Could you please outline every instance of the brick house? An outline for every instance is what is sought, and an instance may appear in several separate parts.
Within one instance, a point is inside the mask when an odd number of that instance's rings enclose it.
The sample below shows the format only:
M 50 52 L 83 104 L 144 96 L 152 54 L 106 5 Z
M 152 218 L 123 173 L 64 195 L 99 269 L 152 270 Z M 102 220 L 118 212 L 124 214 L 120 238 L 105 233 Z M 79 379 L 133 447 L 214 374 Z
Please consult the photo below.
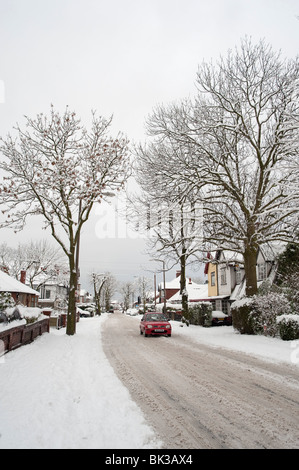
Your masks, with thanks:
M 190 277 L 186 277 L 186 288 L 188 295 L 188 301 L 192 302 L 208 300 L 208 286 L 195 283 Z M 171 281 L 165 283 L 166 300 L 173 303 L 181 302 L 180 287 L 181 272 L 177 270 L 176 277 Z M 159 283 L 159 301 L 161 304 L 164 298 L 163 293 L 164 287 L 163 283 Z
M 180 291 L 180 277 L 181 273 L 182 272 L 178 271 L 176 273 L 176 277 L 171 281 L 165 283 L 165 291 L 166 295 L 165 296 L 167 301 L 169 299 L 178 292 Z M 159 299 L 159 303 L 162 303 L 164 299 L 164 283 L 162 282 L 158 285 Z
M 36 307 L 38 302 L 39 292 L 31 288 L 24 283 L 24 275 L 22 271 L 21 276 L 21 282 L 10 276 L 6 273 L 0 270 L 0 292 L 9 292 L 12 296 L 14 300 L 17 304 L 21 304 L 28 307 Z

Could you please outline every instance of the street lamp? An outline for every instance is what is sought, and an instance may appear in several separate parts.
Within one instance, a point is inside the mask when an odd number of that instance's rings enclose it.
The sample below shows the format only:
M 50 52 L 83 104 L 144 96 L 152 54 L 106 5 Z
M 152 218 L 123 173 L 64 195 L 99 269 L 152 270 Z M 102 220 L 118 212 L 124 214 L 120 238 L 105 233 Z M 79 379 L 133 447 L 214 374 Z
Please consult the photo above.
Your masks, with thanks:
M 162 267 L 163 275 L 164 292 L 164 304 L 163 311 L 164 309 L 164 314 L 166 314 L 166 291 L 165 274 L 165 261 L 163 260 L 158 259 L 154 259 L 150 261 L 154 261 L 161 262 L 163 263 L 163 269 Z

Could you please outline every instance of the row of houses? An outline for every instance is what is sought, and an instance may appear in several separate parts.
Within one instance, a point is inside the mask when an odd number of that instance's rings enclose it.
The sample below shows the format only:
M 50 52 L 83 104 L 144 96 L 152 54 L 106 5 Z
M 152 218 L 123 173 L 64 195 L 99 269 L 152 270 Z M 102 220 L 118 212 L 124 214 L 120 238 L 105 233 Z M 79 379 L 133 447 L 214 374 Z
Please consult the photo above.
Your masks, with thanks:
M 190 277 L 186 281 L 186 287 L 189 302 L 207 301 L 211 302 L 214 310 L 222 311 L 223 313 L 230 314 L 230 307 L 233 302 L 240 299 L 245 296 L 245 292 L 246 286 L 243 257 L 239 254 L 232 251 L 219 249 L 212 253 L 208 253 L 204 271 L 207 281 L 203 284 L 196 284 Z M 282 252 L 285 246 L 268 245 L 259 248 L 256 264 L 258 287 L 266 280 L 272 283 L 275 276 L 277 265 L 277 257 Z M 175 305 L 181 303 L 180 287 L 180 272 L 177 270 L 176 278 L 169 282 L 165 283 L 165 295 L 167 303 Z M 164 297 L 164 286 L 162 282 L 159 286 L 159 301 L 163 303 Z
M 31 288 L 26 282 L 26 272 L 21 270 L 20 280 L 15 279 L 0 269 L 0 292 L 6 292 L 10 293 L 17 304 L 21 304 L 27 307 L 35 307 L 61 309 L 65 307 L 66 308 L 69 290 L 67 283 L 59 282 L 47 279 L 47 281 L 43 283 L 39 283 L 39 287 Z M 91 299 L 91 295 L 86 291 L 81 289 L 78 293 L 78 301 L 81 303 L 89 302 Z

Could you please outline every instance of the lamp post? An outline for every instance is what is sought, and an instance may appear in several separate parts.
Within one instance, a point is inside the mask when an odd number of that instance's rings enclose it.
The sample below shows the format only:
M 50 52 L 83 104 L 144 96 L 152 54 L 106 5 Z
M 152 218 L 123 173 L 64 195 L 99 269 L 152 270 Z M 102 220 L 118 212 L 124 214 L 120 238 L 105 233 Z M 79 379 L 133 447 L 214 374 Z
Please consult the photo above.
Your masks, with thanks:
M 161 262 L 163 263 L 163 267 L 162 269 L 163 273 L 163 277 L 164 293 L 164 297 L 163 295 L 164 300 L 164 304 L 163 311 L 164 309 L 164 314 L 166 314 L 166 290 L 165 273 L 165 261 L 163 260 L 158 259 L 154 259 L 151 261 L 156 261 Z
M 154 273 L 154 299 L 155 311 L 156 309 L 156 273 Z

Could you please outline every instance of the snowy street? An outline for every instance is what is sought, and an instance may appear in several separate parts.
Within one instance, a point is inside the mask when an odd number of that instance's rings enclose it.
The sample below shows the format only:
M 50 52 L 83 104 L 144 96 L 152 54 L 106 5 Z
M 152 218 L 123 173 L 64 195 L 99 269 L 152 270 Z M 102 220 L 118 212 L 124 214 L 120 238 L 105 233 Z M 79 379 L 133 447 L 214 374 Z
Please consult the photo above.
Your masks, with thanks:
M 67 337 L 64 329 L 51 331 L 38 338 L 31 344 L 11 352 L 0 358 L 0 448 L 63 448 L 135 449 L 204 448 L 299 448 L 298 399 L 299 381 L 298 350 L 291 343 L 272 338 L 243 336 L 234 333 L 232 327 L 206 328 L 191 326 L 181 328 L 179 322 L 172 322 L 173 334 L 171 338 L 145 338 L 139 335 L 139 318 L 120 314 L 104 314 L 100 317 L 80 319 L 75 337 Z M 115 373 L 108 360 L 115 366 Z
M 132 397 L 141 408 L 147 419 L 163 442 L 165 448 L 183 449 L 252 448 L 299 448 L 299 427 L 298 410 L 299 370 L 297 365 L 274 360 L 275 352 L 282 351 L 291 346 L 280 340 L 258 337 L 246 337 L 234 333 L 232 327 L 219 327 L 206 329 L 194 326 L 181 328 L 177 322 L 173 322 L 173 333 L 171 338 L 163 337 L 153 337 L 145 338 L 139 335 L 139 318 L 119 314 L 111 316 L 103 326 L 103 340 L 104 350 Z M 274 362 L 260 360 L 249 353 L 251 341 L 255 341 L 257 354 L 263 350 L 263 343 L 268 345 L 268 355 L 272 350 Z M 225 339 L 227 333 L 232 342 L 232 347 L 236 346 L 233 342 L 234 337 L 248 348 L 247 354 L 228 349 L 228 343 Z M 199 339 L 205 336 L 214 342 L 214 347 Z M 221 344 L 221 338 L 224 347 L 216 347 L 217 339 Z
M 0 359 L 0 448 L 45 449 L 96 449 L 155 448 L 159 445 L 152 431 L 146 423 L 139 409 L 131 399 L 128 392 L 116 377 L 102 350 L 101 343 L 101 326 L 107 317 L 105 314 L 100 317 L 81 319 L 77 326 L 77 334 L 72 337 L 67 336 L 64 328 L 60 330 L 53 329 L 37 339 L 31 344 L 10 352 Z

